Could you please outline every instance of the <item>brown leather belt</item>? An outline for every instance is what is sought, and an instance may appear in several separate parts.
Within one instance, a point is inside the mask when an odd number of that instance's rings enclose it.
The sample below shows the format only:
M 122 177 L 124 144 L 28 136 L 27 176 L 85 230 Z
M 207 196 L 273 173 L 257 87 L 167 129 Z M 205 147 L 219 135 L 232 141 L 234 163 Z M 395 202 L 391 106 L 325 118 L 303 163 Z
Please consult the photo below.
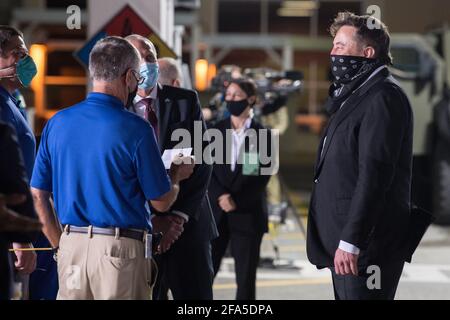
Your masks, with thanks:
M 128 229 L 111 227 L 111 228 L 89 227 L 79 227 L 70 225 L 66 225 L 63 230 L 67 233 L 73 232 L 78 233 L 105 235 L 123 237 L 141 241 L 145 241 L 146 231 L 140 230 L 141 231 Z

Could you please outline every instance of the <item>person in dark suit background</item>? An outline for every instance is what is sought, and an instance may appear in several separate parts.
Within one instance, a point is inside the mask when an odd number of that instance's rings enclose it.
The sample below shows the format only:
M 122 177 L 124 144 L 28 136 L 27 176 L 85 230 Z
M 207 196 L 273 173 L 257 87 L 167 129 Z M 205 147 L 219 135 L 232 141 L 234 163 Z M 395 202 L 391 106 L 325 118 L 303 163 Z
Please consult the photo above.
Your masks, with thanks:
M 0 166 L 0 271 L 0 300 L 11 299 L 11 278 L 12 264 L 11 257 L 8 250 L 12 242 L 22 242 L 26 243 L 34 241 L 37 238 L 41 225 L 37 219 L 28 185 L 28 180 L 18 141 L 13 128 L 4 122 L 0 122 Z
M 162 153 L 167 149 L 180 147 L 179 141 L 171 141 L 172 133 L 178 129 L 183 129 L 191 135 L 191 139 L 183 142 L 185 148 L 192 147 L 196 159 L 202 161 L 197 163 L 191 177 L 180 184 L 180 192 L 176 201 L 170 210 L 170 214 L 157 214 L 151 219 L 155 232 L 163 232 L 160 247 L 160 254 L 155 256 L 158 269 L 158 277 L 153 293 L 153 298 L 158 300 L 167 299 L 167 289 L 171 290 L 174 300 L 213 299 L 212 289 L 213 271 L 211 253 L 211 240 L 218 236 L 216 226 L 207 195 L 207 187 L 211 178 L 212 166 L 205 161 L 203 152 L 208 142 L 203 142 L 199 151 L 203 154 L 196 154 L 195 140 L 201 140 L 206 129 L 202 116 L 199 100 L 196 92 L 191 90 L 158 84 L 158 71 L 157 54 L 154 46 L 150 40 L 139 35 L 130 35 L 126 39 L 137 48 L 141 55 L 141 76 L 145 78 L 144 82 L 139 86 L 132 110 L 150 122 L 153 127 Z M 200 132 L 195 132 L 195 126 L 199 126 Z
M 250 300 L 255 299 L 256 272 L 260 254 L 260 247 L 263 235 L 268 231 L 268 219 L 265 189 L 271 174 L 262 174 L 264 165 L 260 163 L 260 153 L 265 143 L 269 155 L 271 148 L 271 136 L 269 131 L 263 127 L 252 118 L 252 108 L 256 100 L 256 86 L 250 79 L 240 79 L 231 82 L 227 88 L 225 99 L 227 108 L 232 116 L 217 123 L 214 128 L 219 130 L 223 137 L 227 137 L 222 154 L 229 155 L 225 164 L 214 163 L 212 177 L 209 189 L 211 203 L 219 232 L 219 237 L 213 241 L 213 262 L 216 275 L 229 243 L 235 264 L 237 287 L 236 299 L 241 300 L 246 299 Z M 262 140 L 259 134 L 263 130 L 267 130 L 267 141 Z M 252 141 L 248 137 L 254 132 L 256 141 Z M 253 163 L 249 160 L 252 154 L 255 155 Z M 227 136 L 227 130 L 233 132 Z
M 332 115 L 319 146 L 308 221 L 307 250 L 309 260 L 319 268 L 331 268 L 335 299 L 394 299 L 395 294 L 405 261 L 404 247 L 410 215 L 413 115 L 407 97 L 386 68 L 392 61 L 389 50 L 390 37 L 386 25 L 375 19 L 378 28 L 369 28 L 371 16 L 358 16 L 348 12 L 338 14 L 330 29 L 334 40 L 331 55 L 332 71 L 334 78 L 326 108 Z M 372 274 L 381 280 L 381 287 L 369 288 L 367 281 Z
M 14 127 L 18 140 L 27 176 L 29 182 L 33 169 L 36 150 L 36 142 L 34 134 L 22 112 L 21 104 L 14 96 L 18 89 L 29 86 L 37 72 L 37 68 L 33 59 L 28 53 L 22 32 L 10 26 L 0 25 L 0 69 L 2 73 L 0 80 L 0 119 Z M 22 251 L 14 251 L 18 261 L 17 265 L 20 271 L 17 275 L 26 291 L 26 298 L 35 299 L 54 299 L 57 291 L 57 285 L 56 265 L 52 253 L 43 251 L 37 256 L 35 251 Z M 25 249 L 33 247 L 49 247 L 49 244 L 42 233 L 34 243 L 13 243 L 13 248 Z

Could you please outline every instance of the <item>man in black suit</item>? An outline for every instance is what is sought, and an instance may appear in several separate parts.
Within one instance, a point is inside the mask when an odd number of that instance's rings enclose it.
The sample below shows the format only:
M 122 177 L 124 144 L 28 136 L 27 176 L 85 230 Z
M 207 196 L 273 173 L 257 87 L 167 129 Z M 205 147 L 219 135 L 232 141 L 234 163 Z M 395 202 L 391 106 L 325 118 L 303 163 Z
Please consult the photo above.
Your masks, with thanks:
M 0 271 L 0 300 L 6 299 L 10 298 L 11 273 L 12 269 L 8 248 L 10 247 L 11 242 L 22 242 L 26 243 L 34 241 L 37 237 L 41 225 L 37 220 L 31 195 L 28 186 L 28 182 L 18 141 L 13 128 L 6 123 L 0 122 L 0 165 Z
M 132 110 L 142 116 L 150 122 L 154 128 L 161 152 L 165 150 L 180 146 L 178 141 L 172 141 L 172 133 L 179 128 L 190 134 L 190 141 L 185 141 L 183 147 L 192 147 L 197 163 L 191 177 L 180 184 L 180 192 L 176 201 L 170 210 L 171 214 L 157 215 L 152 218 L 152 223 L 155 231 L 163 233 L 160 248 L 162 254 L 155 256 L 159 272 L 153 295 L 154 299 L 167 299 L 166 288 L 170 289 L 174 299 L 212 299 L 213 270 L 211 256 L 211 241 L 218 235 L 207 195 L 207 189 L 213 167 L 205 162 L 203 151 L 207 144 L 200 142 L 200 148 L 195 148 L 195 144 L 202 140 L 202 135 L 206 128 L 202 118 L 199 100 L 195 91 L 169 86 L 162 86 L 157 83 L 158 77 L 157 55 L 154 45 L 146 38 L 136 35 L 131 35 L 125 38 L 136 47 L 141 55 L 141 76 L 145 78 L 143 83 L 139 86 Z
M 330 267 L 336 299 L 394 299 L 405 260 L 404 244 L 410 215 L 413 115 L 406 95 L 389 73 L 387 66 L 392 62 L 389 50 L 390 37 L 385 24 L 368 16 L 359 16 L 346 12 L 338 15 L 330 29 L 334 41 L 331 53 L 331 65 L 334 79 L 326 107 L 332 116 L 320 143 L 316 164 L 314 187 L 311 199 L 308 225 L 307 248 L 309 260 L 319 268 Z

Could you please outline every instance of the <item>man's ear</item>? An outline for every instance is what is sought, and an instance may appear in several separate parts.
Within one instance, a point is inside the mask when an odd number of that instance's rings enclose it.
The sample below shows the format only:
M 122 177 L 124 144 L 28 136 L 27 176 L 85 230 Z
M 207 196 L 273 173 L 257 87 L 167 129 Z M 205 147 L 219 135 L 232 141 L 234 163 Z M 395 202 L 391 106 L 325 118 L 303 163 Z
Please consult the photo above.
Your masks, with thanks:
M 179 79 L 175 79 L 174 81 L 173 79 L 172 86 L 177 87 L 181 87 L 181 84 Z
M 248 98 L 248 101 L 250 105 L 254 105 L 256 101 L 256 96 L 252 96 Z
M 132 69 L 128 69 L 125 75 L 125 84 L 128 86 L 131 82 L 132 84 L 132 78 L 134 77 L 132 73 Z
M 365 48 L 364 49 L 363 53 L 365 58 L 369 58 L 371 59 L 375 58 L 375 55 L 376 53 L 374 48 L 370 46 L 369 46 Z

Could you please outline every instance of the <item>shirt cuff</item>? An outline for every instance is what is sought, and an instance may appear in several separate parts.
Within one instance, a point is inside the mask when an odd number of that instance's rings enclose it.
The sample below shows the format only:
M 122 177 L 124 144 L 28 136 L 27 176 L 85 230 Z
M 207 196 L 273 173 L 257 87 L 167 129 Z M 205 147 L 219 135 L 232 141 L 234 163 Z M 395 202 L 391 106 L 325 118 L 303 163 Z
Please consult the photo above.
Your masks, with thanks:
M 189 220 L 189 216 L 184 213 L 180 211 L 175 210 L 170 212 L 181 217 L 186 221 L 184 222 L 188 222 Z
M 343 250 L 344 251 L 355 255 L 359 255 L 360 253 L 360 249 L 357 247 L 349 243 L 342 240 L 341 240 L 339 244 L 339 249 Z

